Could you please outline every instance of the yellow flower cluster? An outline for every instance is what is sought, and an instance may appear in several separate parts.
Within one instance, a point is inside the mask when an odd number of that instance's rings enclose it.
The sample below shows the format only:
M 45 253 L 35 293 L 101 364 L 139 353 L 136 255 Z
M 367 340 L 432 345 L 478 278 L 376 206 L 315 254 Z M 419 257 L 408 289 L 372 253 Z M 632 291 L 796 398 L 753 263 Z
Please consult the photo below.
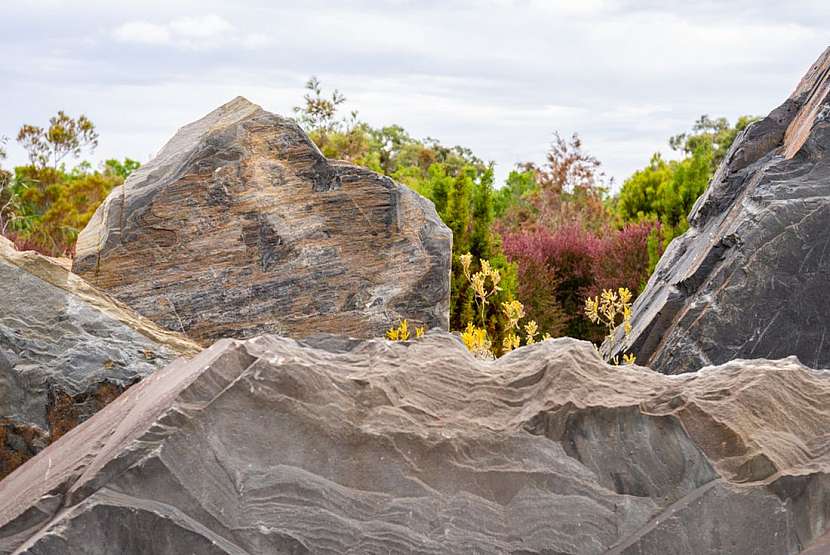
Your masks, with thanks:
M 482 322 L 485 320 L 485 309 L 487 304 L 489 304 L 488 298 L 502 290 L 499 286 L 501 279 L 500 272 L 492 267 L 489 261 L 480 258 L 481 270 L 471 274 L 472 253 L 467 253 L 459 256 L 465 276 L 470 282 L 473 288 L 477 305 L 478 305 Z M 490 285 L 486 285 L 489 277 Z
M 480 322 L 485 326 L 485 307 L 490 303 L 488 299 L 501 290 L 499 286 L 501 276 L 498 270 L 493 268 L 488 260 L 480 259 L 481 270 L 475 273 L 471 273 L 472 254 L 467 253 L 460 256 L 462 268 L 474 291 L 476 302 L 480 312 Z M 508 352 L 521 346 L 521 339 L 519 335 L 521 328 L 519 323 L 525 316 L 524 306 L 517 299 L 501 303 L 501 309 L 507 321 L 507 326 L 509 330 L 504 337 L 502 344 L 502 352 Z M 484 327 L 477 327 L 470 321 L 461 336 L 462 340 L 469 350 L 482 356 L 485 351 L 489 354 L 489 358 L 493 358 L 492 351 L 492 344 Z M 529 321 L 524 325 L 525 339 L 525 344 L 529 345 L 535 343 L 539 334 L 538 326 L 535 321 Z M 543 334 L 542 339 L 550 339 L 550 334 Z
M 410 333 L 407 320 L 403 319 L 397 328 L 395 326 L 386 331 L 386 338 L 392 341 L 407 341 L 410 337 Z M 415 337 L 419 338 L 423 336 L 425 332 L 425 326 L 420 326 L 415 329 Z
M 594 323 L 599 323 L 604 325 L 609 331 L 608 337 L 612 335 L 617 325 L 616 318 L 621 315 L 626 335 L 630 334 L 631 328 L 630 320 L 631 316 L 631 306 L 632 294 L 628 288 L 620 288 L 616 291 L 610 290 L 603 290 L 600 296 L 586 299 L 585 310 L 586 316 Z
M 521 337 L 513 330 L 520 330 L 519 321 L 525 317 L 524 306 L 518 300 L 514 300 L 507 303 L 502 303 L 502 309 L 511 331 L 505 335 L 503 342 L 503 351 L 508 352 L 521 346 Z M 539 334 L 538 325 L 533 319 L 524 325 L 525 339 L 525 345 L 530 345 L 537 342 L 536 338 Z M 552 337 L 546 332 L 540 339 L 546 340 Z
M 493 357 L 491 350 L 491 342 L 488 337 L 485 329 L 476 327 L 471 321 L 461 335 L 462 341 L 469 351 L 479 358 L 487 358 L 492 359 Z
M 530 320 L 524 327 L 526 335 L 526 345 L 532 344 L 536 342 L 535 336 L 538 335 L 538 325 L 534 320 Z
M 516 300 L 513 300 L 508 302 L 502 303 L 502 310 L 508 321 L 508 327 L 512 329 L 518 327 L 518 322 L 525 317 L 524 307 L 522 303 Z
M 600 296 L 590 297 L 585 300 L 585 313 L 591 322 L 605 326 L 608 331 L 606 338 L 612 338 L 615 330 L 618 325 L 617 321 L 620 317 L 626 340 L 631 332 L 631 308 L 632 294 L 628 288 L 620 288 L 616 291 L 604 289 Z M 623 364 L 634 364 L 636 359 L 634 354 L 623 354 Z M 618 358 L 614 357 L 611 362 L 618 364 Z

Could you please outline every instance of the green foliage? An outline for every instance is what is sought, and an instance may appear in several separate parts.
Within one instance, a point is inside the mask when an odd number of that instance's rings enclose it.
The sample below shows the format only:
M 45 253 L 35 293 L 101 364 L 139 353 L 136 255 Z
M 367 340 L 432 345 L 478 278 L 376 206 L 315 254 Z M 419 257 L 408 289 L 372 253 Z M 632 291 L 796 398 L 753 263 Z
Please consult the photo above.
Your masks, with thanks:
M 494 215 L 496 219 L 503 218 L 509 208 L 526 214 L 531 210 L 530 199 L 533 194 L 538 191 L 538 186 L 536 182 L 536 173 L 533 168 L 520 168 L 511 171 L 502 187 L 496 191 L 494 198 Z
M 704 115 L 694 125 L 691 133 L 677 135 L 669 139 L 670 146 L 684 155 L 683 159 L 667 161 L 659 153 L 655 153 L 646 167 L 637 171 L 625 181 L 615 201 L 616 214 L 622 222 L 636 222 L 651 221 L 661 224 L 653 230 L 649 241 L 650 271 L 654 268 L 659 256 L 671 240 L 686 231 L 688 227 L 687 217 L 697 199 L 705 190 L 717 167 L 724 158 L 737 134 L 757 118 L 742 115 L 732 127 L 725 118 L 712 119 Z
M 308 92 L 304 96 L 305 105 L 301 107 L 295 107 L 294 111 L 298 114 L 298 119 L 303 126 L 311 129 L 329 131 L 335 131 L 338 127 L 338 121 L 336 117 L 338 106 L 345 102 L 346 98 L 337 90 L 333 92 L 330 98 L 326 98 L 322 92 L 319 80 L 313 75 L 307 82 L 305 86 Z
M 359 120 L 355 111 L 347 119 L 338 118 L 337 111 L 346 98 L 337 91 L 327 96 L 313 77 L 307 85 L 308 92 L 305 96 L 305 105 L 295 109 L 299 122 L 326 157 L 348 161 L 388 176 L 433 201 L 440 218 L 453 231 L 450 319 L 451 329 L 464 329 L 475 313 L 475 296 L 461 266 L 460 255 L 469 252 L 477 260 L 489 260 L 502 277 L 501 288 L 485 309 L 484 320 L 487 333 L 496 345 L 501 345 L 509 323 L 500 309 L 501 303 L 513 300 L 517 286 L 515 266 L 508 262 L 502 251 L 500 237 L 492 230 L 499 196 L 494 187 L 492 166 L 475 157 L 470 150 L 459 146 L 448 147 L 431 138 L 420 140 L 413 138 L 401 127 L 396 125 L 374 128 Z
M 745 115 L 738 118 L 734 126 L 730 125 L 727 119 L 723 117 L 713 119 L 706 115 L 702 115 L 693 125 L 691 133 L 685 133 L 674 136 L 669 139 L 669 143 L 672 149 L 683 153 L 689 157 L 704 144 L 712 148 L 712 171 L 716 170 L 718 165 L 722 162 L 738 134 L 750 124 L 760 118 Z
M 697 199 L 704 191 L 713 173 L 712 167 L 713 151 L 710 144 L 701 142 L 690 156 L 678 161 L 665 161 L 659 154 L 655 154 L 647 167 L 634 173 L 624 184 L 618 198 L 617 208 L 619 213 L 625 221 L 638 221 L 644 219 L 655 219 L 665 226 L 685 231 L 687 225 L 686 218 Z
M 120 177 L 122 180 L 126 180 L 129 175 L 140 167 L 140 163 L 129 158 L 125 158 L 123 162 L 116 159 L 109 159 L 104 162 L 103 167 L 104 165 L 103 173 L 107 175 Z
M 78 157 L 85 148 L 93 149 L 97 145 L 98 135 L 92 122 L 84 116 L 74 119 L 61 111 L 50 120 L 47 128 L 26 124 L 21 127 L 17 137 L 19 142 L 28 153 L 31 164 L 15 168 L 13 175 L 3 171 L 0 180 L 0 232 L 13 238 L 18 245 L 37 250 L 48 255 L 58 256 L 71 253 L 78 234 L 110 191 L 140 165 L 127 157 L 124 161 L 108 160 L 103 164 L 103 171 L 95 171 L 87 161 L 68 171 L 63 162 L 68 156 Z
M 502 232 L 535 231 L 541 229 L 554 230 L 560 227 L 574 224 L 583 225 L 595 232 L 601 232 L 613 224 L 612 214 L 607 207 L 607 187 L 597 159 L 584 151 L 581 139 L 575 132 L 568 140 L 556 133 L 546 156 L 546 161 L 542 166 L 531 163 L 522 163 L 507 184 L 510 189 L 502 194 L 499 205 L 500 212 L 499 227 Z
M 475 261 L 488 260 L 494 270 L 498 271 L 501 277 L 500 289 L 485 309 L 482 325 L 496 346 L 501 345 L 505 333 L 509 331 L 508 323 L 499 307 L 516 296 L 517 280 L 515 266 L 509 263 L 503 253 L 500 237 L 493 231 L 494 209 L 493 171 L 489 166 L 482 172 L 480 167 L 467 163 L 454 175 L 449 172 L 453 169 L 442 163 L 433 163 L 428 179 L 422 185 L 416 184 L 414 188 L 435 202 L 439 215 L 453 233 L 450 317 L 451 329 L 464 329 L 475 311 L 475 293 L 465 277 L 460 255 L 464 253 L 471 253 Z M 476 266 L 474 272 L 481 271 Z
M 15 200 L 15 210 L 6 230 L 16 241 L 47 255 L 58 256 L 72 252 L 78 234 L 89 220 L 98 206 L 112 189 L 123 182 L 123 177 L 90 170 L 88 166 L 81 166 L 68 173 L 65 169 L 41 168 L 30 166 L 16 167 L 11 193 Z
M 5 231 L 9 224 L 9 219 L 12 218 L 16 207 L 15 202 L 16 200 L 11 191 L 12 181 L 12 174 L 0 167 L 0 234 L 5 234 Z M 7 138 L 0 135 L 0 160 L 4 160 L 6 157 L 5 145 Z

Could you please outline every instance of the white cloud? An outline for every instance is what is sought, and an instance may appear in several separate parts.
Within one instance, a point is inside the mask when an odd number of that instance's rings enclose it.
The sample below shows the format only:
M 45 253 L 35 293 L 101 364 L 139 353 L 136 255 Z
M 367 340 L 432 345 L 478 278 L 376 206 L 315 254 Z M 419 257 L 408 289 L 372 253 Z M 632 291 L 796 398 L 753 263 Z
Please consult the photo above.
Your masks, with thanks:
M 170 30 L 163 26 L 141 21 L 135 21 L 122 24 L 114 30 L 113 35 L 118 41 L 148 44 L 168 44 L 171 40 L 171 35 Z
M 264 47 L 270 45 L 273 41 L 269 36 L 262 33 L 253 33 L 246 35 L 242 38 L 241 43 L 244 47 L 248 48 L 253 49 Z
M 192 39 L 209 39 L 229 33 L 234 30 L 234 26 L 220 16 L 213 14 L 209 14 L 202 17 L 186 17 L 174 20 L 168 25 L 172 32 L 181 37 Z
M 416 137 L 433 136 L 447 143 L 468 146 L 482 158 L 495 161 L 502 176 L 519 160 L 541 160 L 553 132 L 579 132 L 587 147 L 619 181 L 644 164 L 655 150 L 667 151 L 667 137 L 687 130 L 702 113 L 733 119 L 744 113 L 763 115 L 783 100 L 827 43 L 830 3 L 825 0 L 699 0 L 417 0 L 352 0 L 336 3 L 325 0 L 122 0 L 34 0 L 3 5 L 4 34 L 0 34 L 0 72 L 11 85 L 0 89 L 0 134 L 12 136 L 21 123 L 42 123 L 58 109 L 87 114 L 99 125 L 102 137 L 96 156 L 145 155 L 158 149 L 176 128 L 239 94 L 287 116 L 302 99 L 304 80 L 318 74 L 327 90 L 338 88 L 348 97 L 347 110 L 356 109 L 372 125 L 400 124 Z M 24 160 L 22 152 L 11 141 L 8 165 Z
M 199 17 L 184 17 L 175 19 L 164 25 L 142 21 L 131 21 L 118 26 L 113 32 L 113 37 L 121 42 L 156 45 L 171 45 L 179 47 L 194 49 L 204 49 L 217 48 L 229 42 L 237 40 L 245 41 L 248 37 L 239 37 L 233 25 L 225 19 L 215 14 L 209 14 Z

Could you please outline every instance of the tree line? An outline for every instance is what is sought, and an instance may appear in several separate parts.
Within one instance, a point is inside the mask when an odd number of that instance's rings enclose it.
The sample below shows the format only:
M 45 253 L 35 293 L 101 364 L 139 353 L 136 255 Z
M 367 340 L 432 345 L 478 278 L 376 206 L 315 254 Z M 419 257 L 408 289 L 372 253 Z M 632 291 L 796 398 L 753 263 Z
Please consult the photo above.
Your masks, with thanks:
M 601 341 L 607 330 L 584 314 L 585 299 L 607 290 L 629 289 L 635 293 L 642 290 L 667 244 L 688 227 L 686 217 L 736 137 L 754 118 L 743 116 L 732 125 L 724 118 L 700 117 L 687 133 L 668 138 L 668 146 L 679 155 L 670 161 L 657 152 L 614 193 L 598 159 L 588 153 L 579 135 L 562 136 L 556 132 L 543 163 L 519 162 L 500 187 L 495 187 L 493 163 L 481 160 L 468 148 L 445 145 L 433 138 L 414 139 L 400 126 L 371 127 L 355 111 L 343 116 L 346 97 L 337 90 L 325 94 L 318 79 L 309 79 L 302 104 L 295 108 L 296 119 L 325 156 L 363 166 L 406 185 L 432 201 L 441 219 L 453 232 L 450 321 L 452 330 L 463 330 L 471 320 L 481 321 L 497 352 L 501 344 L 509 344 L 516 322 L 499 308 L 516 299 L 524 306 L 525 316 L 546 334 Z M 108 193 L 140 165 L 132 159 L 106 161 L 97 168 L 85 161 L 70 167 L 66 163 L 95 148 L 99 137 L 93 123 L 83 115 L 75 119 L 60 111 L 45 127 L 22 125 L 16 139 L 29 155 L 29 164 L 0 171 L 0 231 L 22 248 L 30 248 L 51 256 L 72 255 L 76 237 Z M 488 261 L 487 270 L 498 272 L 500 282 L 482 311 L 469 276 L 482 271 L 482 261 Z M 6 155 L 0 141 L 0 162 Z

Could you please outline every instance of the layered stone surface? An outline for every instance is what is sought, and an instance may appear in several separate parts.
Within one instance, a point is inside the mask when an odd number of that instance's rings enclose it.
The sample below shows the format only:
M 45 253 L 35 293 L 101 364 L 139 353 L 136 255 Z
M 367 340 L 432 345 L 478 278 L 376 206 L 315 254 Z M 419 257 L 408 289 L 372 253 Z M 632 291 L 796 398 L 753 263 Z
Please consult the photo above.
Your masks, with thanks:
M 431 202 L 392 180 L 347 163 L 327 160 L 294 121 L 269 113 L 240 97 L 180 130 L 154 159 L 131 175 L 125 184 L 112 192 L 80 235 L 73 270 L 165 328 L 183 332 L 205 345 L 221 337 L 247 337 L 266 332 L 300 337 L 319 332 L 334 332 L 357 337 L 377 337 L 404 318 L 422 326 L 448 328 L 448 317 L 451 232 L 439 219 Z
M 59 261 L 41 256 L 33 252 L 17 252 L 9 240 L 0 237 L 0 374 L 0 479 L 52 441 L 99 410 L 127 387 L 178 356 L 195 353 L 199 348 L 196 344 L 177 334 L 171 333 L 132 312 L 72 274 Z
M 830 146 L 830 48 L 810 69 L 789 99 L 762 120 L 748 127 L 736 140 L 710 184 L 689 215 L 690 230 L 669 245 L 647 287 L 634 304 L 631 335 L 628 341 L 619 336 L 604 347 L 610 353 L 635 352 L 639 362 L 663 373 L 689 372 L 710 364 L 719 364 L 735 358 L 777 358 L 796 355 L 803 363 L 816 368 L 830 367 L 830 295 L 830 159 L 826 154 Z
M 568 339 L 552 340 L 520 349 L 491 363 L 474 359 L 454 336 L 436 331 L 414 342 L 361 341 L 325 336 L 298 341 L 274 336 L 221 341 L 189 361 L 181 360 L 147 378 L 0 483 L 0 553 L 431 553 L 618 554 L 797 553 L 823 533 L 830 508 L 827 495 L 830 457 L 830 374 L 806 368 L 793 359 L 738 361 L 692 374 L 668 376 L 638 367 L 621 368 L 604 364 L 590 344 Z

